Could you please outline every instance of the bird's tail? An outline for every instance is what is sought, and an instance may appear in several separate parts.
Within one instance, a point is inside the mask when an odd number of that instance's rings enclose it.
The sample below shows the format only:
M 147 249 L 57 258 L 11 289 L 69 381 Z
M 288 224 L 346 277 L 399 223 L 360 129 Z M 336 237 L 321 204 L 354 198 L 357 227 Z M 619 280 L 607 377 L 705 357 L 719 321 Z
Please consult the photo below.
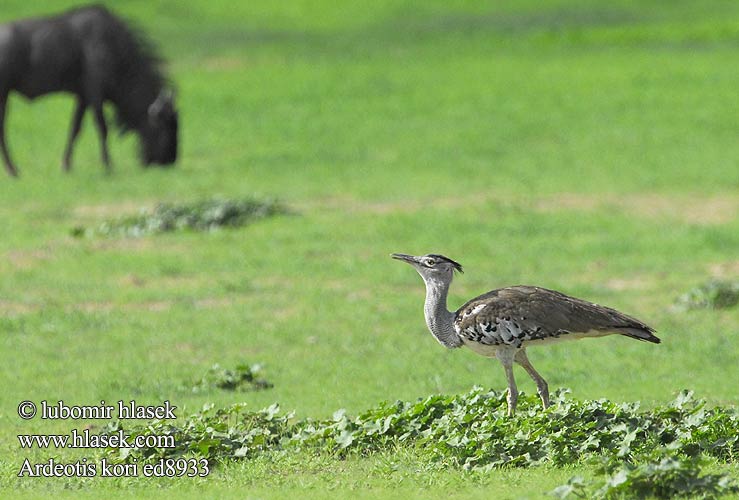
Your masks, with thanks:
M 661 343 L 661 339 L 654 335 L 654 330 L 649 327 L 643 327 L 645 328 L 637 327 L 628 327 L 618 328 L 616 331 L 621 334 L 638 340 L 645 341 L 657 344 Z

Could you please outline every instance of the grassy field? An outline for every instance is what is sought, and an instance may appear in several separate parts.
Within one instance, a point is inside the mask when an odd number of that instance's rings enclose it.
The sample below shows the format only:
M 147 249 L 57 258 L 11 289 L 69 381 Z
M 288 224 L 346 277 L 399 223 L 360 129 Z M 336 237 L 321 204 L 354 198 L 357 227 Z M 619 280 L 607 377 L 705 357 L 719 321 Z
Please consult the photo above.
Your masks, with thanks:
M 679 295 L 711 278 L 739 280 L 739 3 L 731 1 L 687 2 L 517 1 L 496 5 L 481 1 L 273 2 L 106 1 L 149 33 L 168 60 L 181 111 L 181 160 L 173 170 L 139 168 L 134 137 L 110 138 L 115 174 L 104 176 L 92 123 L 87 117 L 70 175 L 60 172 L 61 157 L 73 102 L 59 94 L 30 103 L 13 95 L 6 122 L 8 141 L 21 173 L 19 180 L 0 177 L 0 327 L 3 389 L 0 393 L 0 485 L 5 495 L 96 497 L 209 497 L 268 498 L 336 496 L 406 498 L 539 498 L 574 474 L 590 474 L 588 465 L 497 470 L 481 474 L 429 466 L 407 450 L 342 460 L 324 456 L 268 456 L 221 466 L 205 479 L 22 479 L 15 477 L 24 458 L 75 460 L 86 454 L 64 450 L 23 451 L 15 435 L 65 433 L 85 422 L 20 420 L 15 409 L 21 400 L 90 404 L 133 399 L 145 405 L 170 400 L 182 417 L 211 401 L 220 407 L 244 400 L 256 410 L 276 402 L 299 417 L 327 418 L 340 407 L 353 415 L 382 401 L 466 392 L 474 384 L 503 390 L 506 380 L 500 364 L 466 350 L 444 351 L 427 332 L 423 320 L 423 283 L 411 268 L 389 259 L 389 253 L 443 253 L 466 265 L 451 289 L 450 308 L 492 288 L 522 283 L 548 287 L 621 309 L 653 325 L 664 342 L 659 347 L 612 337 L 530 349 L 529 357 L 553 388 L 570 387 L 574 397 L 662 404 L 687 387 L 711 404 L 736 405 L 739 394 L 739 309 L 680 311 L 671 306 Z M 71 237 L 70 231 L 166 202 L 251 196 L 279 199 L 294 212 L 237 229 L 206 233 L 184 232 L 138 238 Z M 185 388 L 214 364 L 261 363 L 274 388 L 254 393 L 190 392 Z M 74 2 L 4 0 L 0 21 L 57 11 Z M 519 388 L 530 394 L 536 387 L 519 371 Z M 724 468 L 739 479 L 736 464 Z

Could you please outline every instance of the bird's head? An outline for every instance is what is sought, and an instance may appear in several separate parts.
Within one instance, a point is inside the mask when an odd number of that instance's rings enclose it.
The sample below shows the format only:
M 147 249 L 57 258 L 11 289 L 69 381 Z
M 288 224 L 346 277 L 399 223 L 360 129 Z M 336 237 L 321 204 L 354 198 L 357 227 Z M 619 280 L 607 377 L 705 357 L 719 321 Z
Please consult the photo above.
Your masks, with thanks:
M 452 279 L 454 271 L 463 272 L 462 265 L 455 261 L 442 255 L 436 254 L 429 254 L 422 256 L 415 256 L 404 254 L 395 253 L 390 256 L 395 259 L 403 261 L 413 266 L 426 282 L 431 281 L 435 281 L 449 283 Z

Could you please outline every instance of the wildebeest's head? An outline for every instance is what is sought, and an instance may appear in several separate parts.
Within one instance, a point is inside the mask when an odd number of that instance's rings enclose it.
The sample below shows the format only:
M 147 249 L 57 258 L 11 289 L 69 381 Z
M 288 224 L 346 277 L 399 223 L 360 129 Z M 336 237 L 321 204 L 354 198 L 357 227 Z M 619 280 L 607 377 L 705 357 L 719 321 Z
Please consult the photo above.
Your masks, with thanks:
M 178 143 L 178 115 L 174 101 L 174 95 L 172 91 L 163 89 L 149 107 L 146 123 L 140 132 L 141 146 L 141 157 L 143 165 L 158 164 L 166 165 L 174 163 L 177 157 Z

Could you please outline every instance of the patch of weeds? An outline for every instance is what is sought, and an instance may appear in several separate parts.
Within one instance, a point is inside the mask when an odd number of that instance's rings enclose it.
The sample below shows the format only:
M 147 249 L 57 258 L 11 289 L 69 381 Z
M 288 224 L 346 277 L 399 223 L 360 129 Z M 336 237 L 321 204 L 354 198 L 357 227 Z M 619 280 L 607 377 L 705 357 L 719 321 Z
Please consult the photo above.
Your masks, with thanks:
M 152 210 L 142 210 L 138 215 L 123 217 L 107 221 L 95 228 L 74 227 L 70 233 L 77 238 L 90 235 L 138 237 L 146 235 L 179 230 L 211 231 L 221 228 L 230 228 L 239 227 L 260 219 L 289 212 L 282 204 L 274 200 L 260 200 L 251 198 L 235 199 L 214 198 L 187 204 L 160 203 Z
M 191 387 L 192 392 L 206 392 L 214 389 L 218 389 L 234 391 L 254 391 L 272 388 L 273 384 L 260 376 L 263 369 L 262 365 L 258 364 L 249 365 L 245 364 L 237 365 L 235 369 L 222 368 L 219 364 L 214 364 L 204 375 L 201 379 L 194 383 Z
M 109 423 L 105 430 L 112 433 L 122 430 L 134 440 L 138 436 L 170 436 L 174 441 L 174 448 L 157 447 L 108 449 L 108 454 L 114 459 L 125 462 L 144 460 L 156 461 L 161 458 L 172 458 L 186 456 L 198 456 L 212 461 L 227 458 L 251 458 L 264 451 L 279 448 L 286 435 L 290 434 L 291 428 L 288 422 L 292 415 L 279 415 L 279 408 L 276 404 L 259 411 L 247 411 L 245 402 L 221 409 L 214 409 L 212 404 L 205 406 L 201 412 L 187 417 L 180 425 L 174 425 L 171 421 L 156 420 L 124 430 L 120 421 Z
M 429 462 L 473 470 L 484 470 L 504 466 L 526 467 L 546 463 L 556 465 L 576 464 L 593 457 L 601 457 L 613 464 L 636 464 L 639 458 L 651 453 L 650 458 L 710 456 L 720 461 L 735 462 L 739 456 L 739 415 L 734 409 L 706 408 L 704 401 L 694 399 L 691 392 L 684 391 L 671 404 L 642 412 L 636 403 L 614 403 L 607 400 L 575 400 L 566 398 L 563 390 L 554 395 L 552 408 L 542 411 L 537 397 L 520 395 L 517 417 L 507 418 L 505 392 L 487 391 L 477 387 L 467 393 L 453 396 L 435 395 L 413 402 L 384 403 L 353 418 L 340 409 L 328 420 L 303 419 L 288 422 L 292 415 L 280 416 L 277 405 L 257 412 L 247 411 L 243 404 L 213 413 L 211 409 L 178 421 L 177 425 L 159 422 L 129 429 L 130 433 L 172 434 L 177 436 L 178 449 L 137 450 L 130 452 L 138 458 L 179 456 L 184 450 L 211 461 L 238 458 L 268 450 L 287 450 L 321 452 L 344 456 L 350 453 L 367 454 L 404 448 L 414 450 Z
M 704 461 L 699 458 L 667 456 L 661 458 L 617 465 L 610 461 L 605 460 L 597 471 L 600 475 L 599 480 L 587 484 L 580 476 L 571 478 L 567 484 L 558 487 L 552 491 L 552 495 L 561 499 L 574 498 L 610 499 L 621 498 L 640 498 L 651 497 L 668 499 L 688 497 L 695 498 L 715 498 L 725 495 L 739 493 L 739 488 L 728 474 L 701 474 Z
M 703 308 L 714 309 L 730 308 L 739 304 L 739 282 L 734 282 L 718 280 L 711 280 L 702 285 L 695 288 L 682 295 L 676 300 L 675 305 L 681 309 L 699 309 Z
M 559 391 L 554 397 L 555 404 L 549 411 L 541 411 L 536 397 L 523 397 L 524 404 L 515 418 L 506 418 L 505 392 L 485 391 L 476 387 L 469 393 L 456 396 L 433 396 L 417 402 L 401 402 L 381 405 L 352 419 L 338 412 L 331 421 L 307 425 L 308 435 L 301 441 L 340 450 L 366 452 L 404 443 L 419 445 L 431 460 L 455 464 L 466 469 L 483 470 L 503 466 L 528 466 L 546 463 L 561 465 L 576 463 L 589 456 L 604 455 L 619 461 L 646 450 L 670 446 L 687 456 L 695 456 L 703 452 L 724 460 L 734 460 L 739 454 L 739 416 L 735 411 L 720 408 L 706 409 L 705 402 L 693 399 L 691 392 L 683 392 L 669 405 L 646 412 L 639 411 L 638 404 L 614 403 L 606 400 L 580 401 L 565 398 L 565 392 Z

